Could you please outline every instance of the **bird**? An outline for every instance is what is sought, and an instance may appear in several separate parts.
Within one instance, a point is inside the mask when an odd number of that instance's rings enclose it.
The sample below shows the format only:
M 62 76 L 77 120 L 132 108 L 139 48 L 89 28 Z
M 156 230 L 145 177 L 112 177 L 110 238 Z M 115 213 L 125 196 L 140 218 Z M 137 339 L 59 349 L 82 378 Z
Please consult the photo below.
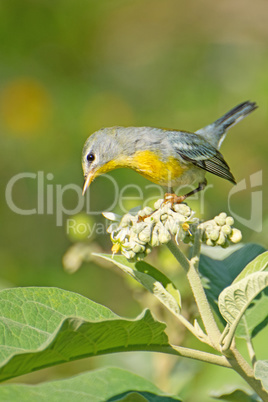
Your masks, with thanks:
M 256 102 L 246 101 L 233 108 L 214 122 L 194 132 L 183 131 L 175 129 L 167 129 L 151 127 L 125 127 L 119 126 L 102 128 L 89 136 L 84 145 L 82 153 L 82 167 L 85 179 L 82 194 L 84 195 L 88 187 L 97 176 L 118 168 L 129 168 L 134 170 L 151 181 L 166 188 L 165 202 L 169 201 L 174 204 L 182 202 L 188 197 L 204 189 L 208 182 L 204 175 L 208 172 L 225 179 L 236 185 L 235 179 L 227 163 L 219 150 L 229 128 L 236 124 L 257 108 Z M 195 189 L 183 195 L 176 195 L 173 190 L 174 186 L 188 186 L 197 185 Z

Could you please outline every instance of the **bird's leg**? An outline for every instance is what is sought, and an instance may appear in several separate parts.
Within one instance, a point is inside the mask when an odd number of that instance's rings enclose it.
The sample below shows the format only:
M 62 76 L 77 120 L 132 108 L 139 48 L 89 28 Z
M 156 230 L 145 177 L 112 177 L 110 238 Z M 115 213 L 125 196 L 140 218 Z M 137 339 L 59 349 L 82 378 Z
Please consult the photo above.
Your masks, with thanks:
M 172 193 L 166 193 L 164 199 L 164 203 L 172 202 L 172 205 L 177 204 L 182 202 L 187 198 L 193 195 L 198 192 L 203 190 L 206 186 L 207 185 L 207 181 L 205 178 L 203 182 L 199 183 L 199 186 L 195 189 L 186 194 L 181 196 L 177 196 L 176 194 Z

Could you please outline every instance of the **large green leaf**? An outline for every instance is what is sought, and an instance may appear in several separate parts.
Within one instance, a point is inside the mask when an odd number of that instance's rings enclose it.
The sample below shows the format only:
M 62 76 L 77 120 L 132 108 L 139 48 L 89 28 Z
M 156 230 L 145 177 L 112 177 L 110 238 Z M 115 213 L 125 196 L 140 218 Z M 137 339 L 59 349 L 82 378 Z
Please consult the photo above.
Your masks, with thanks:
M 257 296 L 245 312 L 240 321 L 237 328 L 236 332 L 236 336 L 243 338 L 247 340 L 252 338 L 267 325 L 268 321 L 268 288 L 267 288 Z M 257 257 L 246 266 L 233 282 L 233 284 L 238 282 L 254 272 L 258 272 L 267 271 L 268 267 L 268 252 L 264 252 Z
M 125 257 L 121 256 L 115 256 L 104 254 L 94 254 L 109 261 L 113 263 L 125 272 L 131 276 L 144 286 L 148 290 L 156 296 L 172 313 L 176 314 L 180 314 L 180 310 L 181 300 L 179 292 L 169 278 L 155 268 L 143 261 L 138 262 L 134 263 L 130 263 Z
M 236 332 L 236 336 L 248 340 L 254 338 L 261 330 L 267 326 L 268 322 L 268 288 L 266 288 L 254 299 L 245 312 L 240 321 L 237 328 Z
M 247 276 L 240 281 L 235 283 L 228 287 L 223 290 L 219 297 L 219 308 L 222 315 L 233 331 L 237 326 L 241 318 L 246 310 L 252 302 L 257 295 L 268 286 L 268 272 L 257 272 Z
M 220 250 L 220 259 L 216 259 L 217 253 L 217 249 L 212 249 L 214 258 L 201 254 L 200 259 L 199 270 L 203 278 L 206 294 L 209 301 L 220 318 L 223 319 L 218 308 L 218 297 L 225 287 L 230 286 L 235 279 L 245 267 L 247 265 L 257 256 L 266 250 L 261 246 L 256 244 L 246 244 L 238 249 L 234 247 L 235 251 L 230 254 L 231 247 L 225 250 Z M 228 257 L 224 257 L 226 253 Z
M 165 324 L 156 321 L 148 310 L 135 320 L 123 319 L 106 308 L 83 297 L 74 293 L 55 288 L 17 288 L 0 291 L 0 381 L 30 372 L 45 367 L 89 356 L 119 351 L 144 350 L 156 350 L 168 344 L 168 338 L 164 331 Z
M 243 279 L 247 276 L 255 272 L 259 272 L 264 271 L 268 269 L 268 251 L 265 252 L 259 255 L 246 266 L 242 271 L 235 279 L 232 283 L 235 283 Z
M 261 380 L 263 386 L 268 392 L 268 361 L 260 360 L 258 361 L 257 361 L 254 367 L 254 372 L 255 376 L 257 379 Z
M 220 393 L 213 393 L 212 397 L 216 399 L 225 401 L 234 402 L 261 402 L 261 400 L 256 393 L 249 393 L 249 392 L 242 389 L 234 389 L 232 390 Z
M 0 386 L 0 401 L 25 402 L 48 402 L 72 402 L 76 401 L 83 402 L 114 402 L 118 401 L 131 402 L 166 402 L 179 401 L 178 397 L 170 397 L 165 394 L 149 381 L 136 375 L 121 369 L 115 368 L 107 368 L 79 375 L 73 378 L 45 383 L 38 385 L 4 385 Z

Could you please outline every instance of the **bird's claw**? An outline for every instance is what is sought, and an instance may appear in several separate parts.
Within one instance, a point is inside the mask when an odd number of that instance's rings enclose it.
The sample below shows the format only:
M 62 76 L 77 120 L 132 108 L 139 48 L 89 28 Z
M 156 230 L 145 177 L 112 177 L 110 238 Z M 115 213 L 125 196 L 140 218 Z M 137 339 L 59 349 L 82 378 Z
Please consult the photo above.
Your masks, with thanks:
M 183 195 L 184 196 L 177 196 L 176 194 L 172 193 L 166 193 L 164 197 L 163 205 L 164 204 L 171 203 L 172 205 L 181 203 L 187 198 Z

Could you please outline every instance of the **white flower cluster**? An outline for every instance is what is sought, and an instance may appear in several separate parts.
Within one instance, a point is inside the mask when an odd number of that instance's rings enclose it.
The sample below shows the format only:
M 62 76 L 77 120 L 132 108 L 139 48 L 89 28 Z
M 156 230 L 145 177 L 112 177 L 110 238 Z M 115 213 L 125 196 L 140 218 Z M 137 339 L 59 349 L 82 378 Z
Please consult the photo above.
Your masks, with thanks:
M 136 261 L 144 259 L 146 255 L 152 251 L 152 248 L 169 242 L 173 235 L 177 244 L 181 241 L 185 243 L 193 242 L 194 238 L 194 234 L 197 227 L 203 229 L 203 240 L 206 244 L 211 246 L 218 245 L 225 247 L 231 242 L 237 242 L 241 240 L 241 231 L 231 228 L 234 222 L 232 217 L 228 217 L 224 212 L 212 220 L 200 224 L 199 220 L 194 216 L 195 214 L 187 204 L 183 203 L 178 204 L 164 203 L 161 198 L 154 205 L 155 210 L 149 207 L 146 207 L 136 213 L 131 213 L 131 211 L 124 216 L 120 216 L 113 213 L 103 213 L 104 217 L 112 222 L 106 231 L 110 234 L 113 245 L 112 250 L 113 253 L 121 252 L 129 261 Z
M 191 236 L 190 229 L 190 225 L 197 224 L 199 220 L 194 217 L 194 213 L 188 205 L 183 203 L 179 204 L 163 203 L 162 198 L 154 204 L 155 211 L 151 207 L 146 207 L 135 214 L 130 212 L 122 217 L 112 213 L 102 213 L 105 217 L 114 222 L 108 227 L 107 232 L 111 234 L 111 239 L 113 243 L 112 251 L 116 253 L 120 251 L 129 260 L 135 261 L 144 259 L 146 255 L 150 253 L 152 248 L 169 242 L 173 235 L 177 243 Z
M 234 219 L 230 216 L 225 213 L 221 213 L 212 220 L 203 223 L 198 226 L 203 230 L 203 237 L 202 239 L 205 244 L 209 246 L 213 246 L 218 245 L 222 247 L 227 247 L 231 243 L 238 243 L 242 238 L 241 231 L 231 226 L 234 224 Z

